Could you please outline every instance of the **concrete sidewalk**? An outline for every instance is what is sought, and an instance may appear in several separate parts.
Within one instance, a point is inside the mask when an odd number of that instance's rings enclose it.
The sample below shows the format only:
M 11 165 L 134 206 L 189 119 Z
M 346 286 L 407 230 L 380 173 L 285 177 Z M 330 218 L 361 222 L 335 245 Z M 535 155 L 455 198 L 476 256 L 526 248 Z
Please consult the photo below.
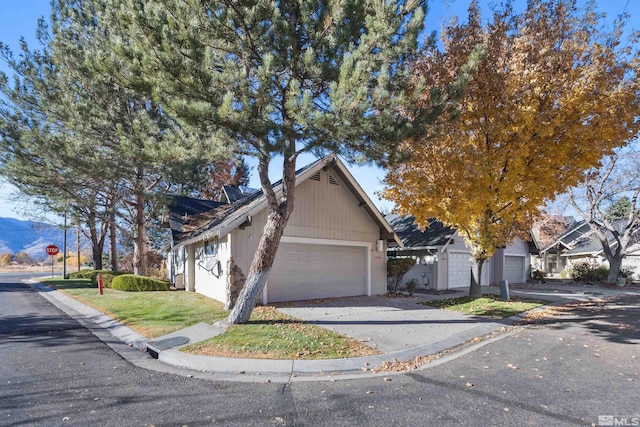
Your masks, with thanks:
M 346 359 L 314 360 L 274 360 L 223 358 L 196 355 L 180 352 L 182 346 L 207 339 L 221 333 L 219 328 L 202 323 L 175 332 L 152 341 L 105 315 L 59 292 L 39 283 L 31 283 L 32 287 L 48 300 L 84 325 L 93 324 L 129 346 L 145 351 L 149 346 L 160 362 L 179 369 L 173 373 L 224 380 L 274 382 L 357 378 L 362 376 L 389 375 L 372 373 L 370 369 L 393 360 L 401 361 L 410 360 L 417 356 L 428 356 L 459 346 L 467 341 L 493 333 L 520 320 L 520 316 L 499 320 L 482 318 L 416 304 L 423 300 L 462 296 L 464 291 L 453 295 L 417 295 L 413 297 L 358 297 L 316 302 L 302 302 L 278 307 L 285 313 L 354 338 L 381 351 L 381 355 Z M 545 289 L 512 289 L 511 294 L 549 300 L 558 303 L 587 299 L 599 296 L 577 291 L 568 293 Z M 144 368 L 165 371 L 169 369 L 140 359 L 140 355 L 121 354 L 126 359 Z M 482 290 L 499 293 L 499 289 L 489 287 Z M 109 344 L 103 335 L 89 328 L 101 339 Z

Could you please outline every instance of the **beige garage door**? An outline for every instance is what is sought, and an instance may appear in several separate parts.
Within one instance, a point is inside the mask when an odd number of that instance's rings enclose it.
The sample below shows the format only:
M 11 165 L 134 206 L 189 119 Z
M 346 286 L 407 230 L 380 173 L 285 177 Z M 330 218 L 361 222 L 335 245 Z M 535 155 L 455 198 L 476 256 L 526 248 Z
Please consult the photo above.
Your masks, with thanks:
M 280 247 L 267 283 L 267 302 L 295 301 L 300 300 L 349 296 L 366 295 L 366 271 L 365 248 L 361 247 L 288 243 L 281 243 Z
M 522 283 L 524 280 L 525 273 L 524 269 L 525 259 L 524 257 L 514 256 L 505 256 L 505 270 L 504 275 L 506 280 L 510 283 Z

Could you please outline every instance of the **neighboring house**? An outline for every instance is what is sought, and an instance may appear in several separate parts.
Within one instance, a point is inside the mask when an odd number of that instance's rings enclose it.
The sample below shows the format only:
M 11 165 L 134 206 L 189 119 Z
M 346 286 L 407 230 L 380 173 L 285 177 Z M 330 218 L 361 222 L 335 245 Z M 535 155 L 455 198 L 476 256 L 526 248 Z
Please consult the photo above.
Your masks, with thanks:
M 422 231 L 414 222 L 414 217 L 410 215 L 403 216 L 387 215 L 387 219 L 402 241 L 404 247 L 390 247 L 387 252 L 390 257 L 398 257 L 409 256 L 415 258 L 416 264 L 404 277 L 401 286 L 413 279 L 417 280 L 419 287 L 441 290 L 451 288 L 468 288 L 470 284 L 471 273 L 470 250 L 461 236 L 454 230 L 435 220 L 431 222 L 429 227 Z M 483 264 L 481 285 L 497 284 L 502 280 L 507 280 L 511 283 L 522 283 L 527 280 L 530 263 L 530 247 L 528 243 L 518 239 L 511 245 L 505 248 L 498 249 L 494 255 Z
M 387 289 L 386 268 L 386 244 L 400 244 L 398 237 L 337 156 L 327 156 L 297 171 L 295 205 L 287 225 L 261 299 L 264 303 L 347 296 L 385 294 Z M 220 202 L 192 202 L 204 210 L 191 214 L 181 211 L 194 206 L 181 198 L 174 204 L 169 206 L 173 241 L 172 245 L 170 278 L 173 283 L 183 282 L 187 288 L 220 301 L 228 301 L 229 295 L 228 283 L 247 275 L 267 218 L 267 202 L 261 190 L 254 192 L 226 188 Z M 275 183 L 273 187 L 277 195 L 281 194 L 281 183 Z
M 569 268 L 577 263 L 587 263 L 594 267 L 603 266 L 609 267 L 609 263 L 604 254 L 602 244 L 593 231 L 585 234 L 575 242 L 571 249 L 566 250 L 560 255 L 565 260 L 564 264 Z M 626 254 L 622 261 L 622 268 L 629 268 L 633 269 L 633 279 L 640 280 L 640 243 L 636 243 L 629 246 Z M 608 233 L 609 237 L 609 243 L 614 250 L 617 245 L 617 241 Z M 624 222 L 614 223 L 614 227 L 624 225 Z M 637 240 L 640 236 L 636 236 Z
M 602 265 L 609 267 L 601 243 L 586 221 L 574 221 L 569 223 L 566 231 L 545 247 L 541 248 L 539 256 L 534 258 L 533 265 L 550 274 L 558 274 L 577 263 L 587 263 L 595 267 Z M 634 278 L 640 279 L 640 243 L 635 243 L 628 248 L 627 255 L 623 258 L 622 267 L 634 268 Z M 609 235 L 609 244 L 615 249 L 616 243 L 612 235 Z M 614 222 L 615 227 L 624 227 L 625 221 Z M 636 240 L 640 240 L 640 236 L 637 236 Z
M 567 266 L 567 258 L 562 256 L 565 252 L 575 247 L 585 236 L 591 232 L 589 225 L 584 221 L 577 221 L 572 217 L 563 217 L 564 222 L 562 227 L 558 227 L 555 236 L 547 236 L 543 241 L 540 237 L 540 233 L 535 231 L 535 226 L 532 232 L 536 245 L 539 249 L 539 253 L 533 256 L 532 266 L 549 274 L 558 274 L 565 270 Z

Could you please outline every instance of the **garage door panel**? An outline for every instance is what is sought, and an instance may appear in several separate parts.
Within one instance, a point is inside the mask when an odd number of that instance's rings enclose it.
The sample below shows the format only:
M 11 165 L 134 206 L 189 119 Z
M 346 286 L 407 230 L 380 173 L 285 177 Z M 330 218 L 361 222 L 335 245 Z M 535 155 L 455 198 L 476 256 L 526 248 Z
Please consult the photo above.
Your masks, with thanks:
M 271 272 L 268 279 L 267 292 L 267 301 L 272 302 L 291 301 L 309 299 L 362 295 L 366 294 L 366 272 L 365 251 L 364 247 L 304 244 L 294 243 L 282 243 L 279 249 Z
M 449 253 L 448 286 L 449 288 L 462 287 L 468 287 L 471 279 L 471 274 L 470 253 L 462 253 L 452 252 Z
M 524 278 L 524 265 L 525 261 L 524 257 L 512 256 L 505 256 L 505 265 L 504 278 L 510 283 L 519 283 L 523 282 Z

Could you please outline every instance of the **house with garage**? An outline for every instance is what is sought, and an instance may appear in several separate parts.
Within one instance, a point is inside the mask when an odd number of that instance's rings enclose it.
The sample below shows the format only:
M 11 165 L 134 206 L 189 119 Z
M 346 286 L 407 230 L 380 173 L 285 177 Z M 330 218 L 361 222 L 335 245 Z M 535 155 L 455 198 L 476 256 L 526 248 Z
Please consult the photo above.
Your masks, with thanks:
M 297 171 L 295 203 L 260 302 L 265 303 L 336 297 L 383 294 L 387 291 L 386 264 L 387 245 L 401 245 L 399 238 L 339 158 L 332 155 L 319 160 Z M 219 202 L 207 202 L 177 198 L 169 206 L 169 223 L 172 233 L 172 246 L 169 260 L 170 280 L 177 285 L 183 284 L 188 291 L 194 291 L 223 302 L 229 301 L 228 283 L 242 281 L 248 271 L 267 219 L 267 201 L 261 190 L 252 192 L 225 187 L 225 193 Z M 273 185 L 276 195 L 281 193 L 281 182 Z
M 471 274 L 470 249 L 456 230 L 445 226 L 437 220 L 430 221 L 430 226 L 423 230 L 416 226 L 413 215 L 387 215 L 386 218 L 402 241 L 402 246 L 389 247 L 388 252 L 389 257 L 413 257 L 417 263 L 404 277 L 401 286 L 415 278 L 419 288 L 438 290 L 457 288 L 468 288 L 470 284 Z M 532 248 L 529 242 L 517 239 L 514 243 L 504 248 L 497 249 L 494 255 L 483 264 L 481 285 L 497 284 L 502 280 L 507 280 L 511 283 L 523 283 L 527 281 L 530 264 L 530 254 Z

